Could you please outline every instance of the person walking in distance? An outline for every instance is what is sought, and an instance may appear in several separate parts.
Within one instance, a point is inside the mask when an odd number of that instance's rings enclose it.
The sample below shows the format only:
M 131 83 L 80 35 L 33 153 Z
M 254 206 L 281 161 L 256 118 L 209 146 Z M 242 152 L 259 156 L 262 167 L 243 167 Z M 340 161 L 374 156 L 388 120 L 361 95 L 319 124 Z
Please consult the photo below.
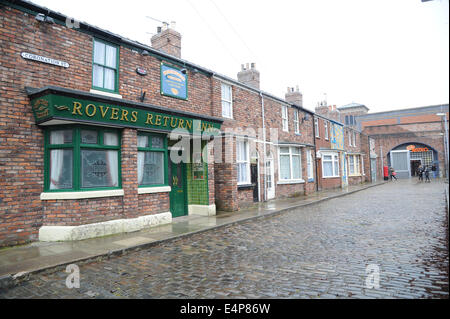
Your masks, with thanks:
M 392 168 L 394 167 L 390 167 L 389 170 L 389 174 L 392 182 L 393 179 L 397 180 L 396 173 L 394 169 Z
M 430 182 L 431 184 L 430 175 L 430 168 L 429 166 L 425 166 L 425 182 Z
M 419 176 L 419 181 L 423 181 L 423 167 L 424 166 L 420 165 L 417 170 L 418 178 Z

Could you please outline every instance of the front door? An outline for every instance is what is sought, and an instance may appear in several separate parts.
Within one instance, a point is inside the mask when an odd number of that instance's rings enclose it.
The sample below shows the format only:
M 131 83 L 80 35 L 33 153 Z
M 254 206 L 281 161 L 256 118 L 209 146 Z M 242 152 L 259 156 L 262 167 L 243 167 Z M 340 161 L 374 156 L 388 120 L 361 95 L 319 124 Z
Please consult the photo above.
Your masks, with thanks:
M 254 202 L 258 202 L 259 200 L 259 194 L 258 175 L 258 164 L 256 163 L 257 164 L 252 163 L 251 166 L 251 182 L 253 186 L 253 200 Z
M 267 199 L 269 200 L 274 198 L 275 196 L 274 174 L 274 164 L 273 159 L 268 159 L 266 162 L 266 172 L 267 192 Z
M 170 208 L 173 218 L 187 215 L 186 195 L 185 184 L 185 167 L 183 163 L 179 163 L 177 164 L 169 161 L 169 183 L 171 187 L 170 200 Z

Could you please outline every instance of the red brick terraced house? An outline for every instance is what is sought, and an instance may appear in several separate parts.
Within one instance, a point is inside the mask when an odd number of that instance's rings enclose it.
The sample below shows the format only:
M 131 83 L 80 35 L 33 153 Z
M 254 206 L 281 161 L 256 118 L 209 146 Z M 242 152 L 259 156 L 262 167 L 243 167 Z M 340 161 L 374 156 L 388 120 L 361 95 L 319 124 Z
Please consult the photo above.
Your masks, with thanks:
M 259 74 L 254 64 L 241 67 L 237 81 L 181 59 L 181 35 L 172 28 L 159 29 L 153 38 L 151 47 L 84 23 L 75 23 L 66 16 L 26 1 L 1 1 L 0 13 L 0 246 L 16 245 L 32 241 L 69 241 L 134 231 L 171 222 L 173 218 L 186 215 L 215 215 L 217 210 L 234 211 L 256 202 L 310 193 L 316 190 L 316 154 L 314 132 L 314 113 L 303 108 L 300 90 L 289 89 L 284 100 L 259 90 Z

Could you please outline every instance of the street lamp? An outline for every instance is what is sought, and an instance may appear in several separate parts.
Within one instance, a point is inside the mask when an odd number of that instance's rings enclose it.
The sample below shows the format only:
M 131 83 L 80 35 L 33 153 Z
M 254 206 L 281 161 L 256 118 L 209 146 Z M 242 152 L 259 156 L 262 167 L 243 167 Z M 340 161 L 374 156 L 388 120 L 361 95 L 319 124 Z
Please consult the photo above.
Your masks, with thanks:
M 445 130 L 444 141 L 445 145 L 444 146 L 445 156 L 446 174 L 447 182 L 449 178 L 448 172 L 449 160 L 449 152 L 448 135 L 448 131 L 447 118 L 446 113 L 437 113 L 436 115 L 440 117 L 444 117 L 444 126 Z

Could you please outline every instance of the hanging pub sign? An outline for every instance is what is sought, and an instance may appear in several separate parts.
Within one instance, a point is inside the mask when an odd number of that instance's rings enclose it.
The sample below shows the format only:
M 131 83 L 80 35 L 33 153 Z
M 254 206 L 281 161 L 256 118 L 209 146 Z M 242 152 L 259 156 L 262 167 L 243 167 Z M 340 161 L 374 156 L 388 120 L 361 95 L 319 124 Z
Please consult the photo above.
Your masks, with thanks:
M 66 62 L 58 60 L 29 53 L 23 52 L 21 54 L 22 58 L 29 60 L 41 62 L 48 64 L 54 65 L 66 68 L 69 68 L 69 64 Z
M 180 99 L 187 100 L 188 98 L 187 79 L 187 75 L 185 69 L 180 69 L 170 65 L 161 62 L 161 95 L 168 96 Z
M 146 69 L 142 67 L 138 67 L 136 70 L 137 74 L 138 74 L 142 76 L 143 76 L 147 75 L 147 71 Z

